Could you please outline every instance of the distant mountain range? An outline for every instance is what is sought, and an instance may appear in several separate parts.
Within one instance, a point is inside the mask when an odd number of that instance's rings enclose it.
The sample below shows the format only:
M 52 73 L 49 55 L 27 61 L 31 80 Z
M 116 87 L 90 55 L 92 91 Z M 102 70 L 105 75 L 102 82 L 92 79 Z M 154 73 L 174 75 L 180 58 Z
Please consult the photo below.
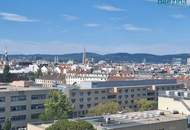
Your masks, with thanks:
M 174 58 L 180 58 L 182 59 L 182 63 L 186 63 L 188 57 L 190 57 L 190 55 L 188 54 L 183 54 L 165 55 L 156 55 L 141 53 L 134 54 L 124 53 L 115 53 L 102 55 L 95 53 L 88 53 L 90 52 L 86 53 L 88 59 L 94 59 L 94 63 L 95 62 L 102 60 L 109 62 L 114 62 L 121 63 L 128 62 L 132 63 L 133 62 L 137 63 L 141 63 L 144 61 L 146 61 L 146 63 L 171 63 Z M 54 55 L 42 54 L 24 55 L 9 55 L 10 60 L 11 59 L 15 59 L 32 60 L 45 60 L 54 61 L 54 59 L 57 55 L 59 59 L 59 61 L 67 62 L 69 60 L 73 60 L 76 62 L 82 62 L 82 53 L 72 53 L 72 54 Z

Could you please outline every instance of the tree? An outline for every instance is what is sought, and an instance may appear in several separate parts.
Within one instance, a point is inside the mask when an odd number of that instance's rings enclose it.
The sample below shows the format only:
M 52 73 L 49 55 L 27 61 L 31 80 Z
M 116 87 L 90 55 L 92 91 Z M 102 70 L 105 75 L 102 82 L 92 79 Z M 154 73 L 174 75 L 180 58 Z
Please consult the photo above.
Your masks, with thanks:
M 90 109 L 89 108 L 88 114 L 92 116 L 98 116 L 104 114 L 114 114 L 121 110 L 121 109 L 118 103 L 116 102 L 111 101 L 111 102 L 102 103 Z
M 137 105 L 137 109 L 140 111 L 144 111 L 153 110 L 157 109 L 157 102 L 155 101 L 149 101 L 146 99 L 139 99 L 141 100 L 136 100 L 135 103 Z
M 67 120 L 63 119 L 65 120 L 60 120 L 56 122 L 51 126 L 46 129 L 47 130 L 95 130 L 93 126 L 92 124 L 91 126 L 91 124 L 87 122 L 82 120 L 72 121 Z
M 43 74 L 41 70 L 41 67 L 39 67 L 39 68 L 35 74 L 35 78 L 38 78 L 42 76 Z
M 57 91 L 56 92 L 55 90 L 50 92 L 49 97 L 45 102 L 44 107 L 45 105 L 45 110 L 43 114 L 39 117 L 43 120 L 53 120 L 64 119 L 68 118 L 68 117 L 72 112 L 72 108 L 68 100 L 65 95 L 64 96 L 61 92 Z
M 1 130 L 11 130 L 11 121 L 10 120 L 6 120 L 3 126 L 3 129 Z
M 5 65 L 4 67 L 3 74 L 3 81 L 6 82 L 10 82 L 11 80 L 10 69 L 9 65 Z

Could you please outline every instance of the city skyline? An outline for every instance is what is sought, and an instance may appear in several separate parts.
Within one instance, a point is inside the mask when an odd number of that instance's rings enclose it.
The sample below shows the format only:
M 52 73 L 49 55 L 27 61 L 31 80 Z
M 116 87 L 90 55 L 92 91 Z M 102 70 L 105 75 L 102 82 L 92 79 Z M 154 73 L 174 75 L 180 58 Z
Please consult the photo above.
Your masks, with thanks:
M 69 53 L 82 52 L 84 47 L 89 52 L 93 52 L 102 54 L 119 52 L 132 53 L 147 53 L 163 55 L 164 54 L 189 53 L 190 43 L 188 25 L 190 21 L 190 1 L 187 1 L 187 6 L 167 5 L 158 5 L 156 1 L 152 0 L 116 0 L 78 0 L 77 2 L 73 0 L 62 0 L 52 1 L 48 0 L 45 2 L 35 0 L 27 2 L 23 0 L 17 1 L 6 0 L 8 1 L 2 1 L 0 5 L 0 50 L 3 50 L 6 46 L 11 54 L 35 54 L 39 53 L 44 54 L 64 54 Z

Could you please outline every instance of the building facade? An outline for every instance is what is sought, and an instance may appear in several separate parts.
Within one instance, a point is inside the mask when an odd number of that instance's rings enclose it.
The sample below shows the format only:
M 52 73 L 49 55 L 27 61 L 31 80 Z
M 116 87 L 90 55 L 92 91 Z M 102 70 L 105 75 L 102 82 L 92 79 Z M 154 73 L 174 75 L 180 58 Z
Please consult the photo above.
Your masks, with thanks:
M 0 86 L 0 121 L 1 127 L 7 119 L 11 121 L 12 129 L 12 130 L 25 129 L 28 122 L 33 121 L 38 121 L 39 114 L 41 114 L 44 110 L 44 104 L 45 100 L 48 96 L 49 92 L 54 89 L 41 88 L 39 87 L 28 86 L 27 84 L 19 82 L 17 83 L 15 82 L 14 84 L 10 85 L 6 85 Z M 23 85 L 23 86 L 20 85 L 24 84 Z
M 128 108 L 135 110 L 137 106 L 135 104 L 135 100 L 142 99 L 144 99 L 156 101 L 158 97 L 158 91 L 171 90 L 176 90 L 181 89 L 185 86 L 183 84 L 179 84 L 174 80 L 133 80 L 129 81 L 116 81 L 94 82 L 85 82 L 80 84 L 80 86 L 71 86 L 67 87 L 59 86 L 58 89 L 60 89 L 68 97 L 74 108 L 74 112 L 73 117 L 83 116 L 87 113 L 89 109 L 99 104 L 100 103 L 102 103 L 110 101 L 114 101 L 118 102 L 123 109 Z

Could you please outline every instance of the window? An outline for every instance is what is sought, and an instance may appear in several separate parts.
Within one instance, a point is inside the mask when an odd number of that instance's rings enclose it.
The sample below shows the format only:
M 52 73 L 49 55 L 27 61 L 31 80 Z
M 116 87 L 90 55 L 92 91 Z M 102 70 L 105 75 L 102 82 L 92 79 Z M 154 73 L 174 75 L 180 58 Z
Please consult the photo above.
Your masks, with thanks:
M 91 92 L 86 93 L 88 94 L 89 97 L 91 94 Z
M 98 100 L 98 97 L 95 97 L 95 100 Z
M 23 105 L 19 106 L 11 106 L 11 111 L 21 111 L 26 110 L 26 105 Z
M 80 92 L 80 96 L 83 96 L 85 94 L 82 92 Z
M 0 107 L 0 113 L 1 113 L 5 112 L 5 108 L 4 107 Z
M 41 113 L 36 113 L 31 115 L 31 119 L 39 119 L 39 117 Z
M 110 99 L 116 98 L 116 95 L 108 95 L 107 98 Z
M 1 123 L 5 122 L 5 117 L 0 117 L 0 123 Z
M 91 98 L 87 98 L 87 101 L 91 101 Z
M 25 101 L 26 100 L 26 96 L 25 95 L 21 95 L 19 96 L 11 96 L 11 100 L 12 102 L 15 101 Z
M 102 90 L 101 93 L 105 93 L 105 90 Z
M 105 95 L 104 97 L 103 95 L 102 99 L 106 99 Z
M 85 100 L 82 98 L 80 98 L 80 102 L 83 102 Z
M 81 104 L 80 107 L 80 109 L 82 109 L 84 105 Z
M 90 108 L 91 106 L 91 104 L 87 104 L 87 107 Z
M 75 103 L 76 100 L 75 99 L 71 99 L 71 102 L 74 103 Z
M 31 107 L 31 109 L 44 109 L 44 104 L 32 104 Z
M 5 102 L 5 97 L 0 97 L 0 102 Z
M 99 91 L 95 91 L 95 94 L 99 94 Z
M 32 95 L 31 98 L 32 100 L 45 99 L 46 99 L 46 94 L 41 94 L 39 95 Z
M 17 116 L 13 116 L 11 117 L 11 121 L 18 121 L 25 120 L 26 119 L 26 115 L 21 115 Z

